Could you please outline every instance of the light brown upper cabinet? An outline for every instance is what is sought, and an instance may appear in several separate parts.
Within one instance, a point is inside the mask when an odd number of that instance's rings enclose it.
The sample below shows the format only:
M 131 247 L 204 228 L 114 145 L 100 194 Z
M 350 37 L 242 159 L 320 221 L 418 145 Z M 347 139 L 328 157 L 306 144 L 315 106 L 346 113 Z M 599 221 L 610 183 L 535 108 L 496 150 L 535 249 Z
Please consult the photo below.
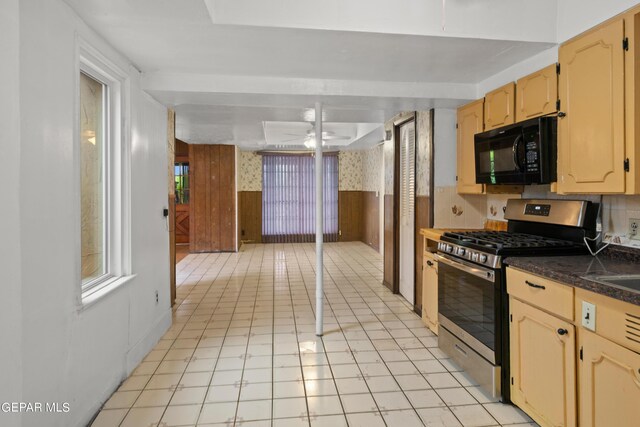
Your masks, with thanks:
M 559 90 L 560 106 L 558 130 L 558 193 L 622 193 L 626 192 L 625 119 L 625 19 L 619 18 L 595 28 L 563 44 L 559 50 L 560 73 L 559 78 Z M 632 83 L 627 89 L 627 94 L 633 87 Z M 628 142 L 633 145 L 633 140 Z
M 457 192 L 461 194 L 480 194 L 484 193 L 484 185 L 480 184 L 476 184 L 474 139 L 475 134 L 483 131 L 483 124 L 484 100 L 480 99 L 458 108 L 457 113 Z
M 516 122 L 525 120 L 549 114 L 556 112 L 556 106 L 558 95 L 558 89 L 557 68 L 556 64 L 553 64 L 516 81 Z
M 484 129 L 488 130 L 515 123 L 514 105 L 515 101 L 515 83 L 512 82 L 490 92 L 485 95 L 484 110 Z

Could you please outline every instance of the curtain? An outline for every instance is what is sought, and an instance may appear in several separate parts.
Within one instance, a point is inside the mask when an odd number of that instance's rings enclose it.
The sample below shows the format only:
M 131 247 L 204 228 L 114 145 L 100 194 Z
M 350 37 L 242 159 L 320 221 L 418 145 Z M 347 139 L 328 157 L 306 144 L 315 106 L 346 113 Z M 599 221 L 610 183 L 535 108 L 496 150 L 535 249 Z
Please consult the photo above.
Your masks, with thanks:
M 301 242 L 315 242 L 315 196 L 315 158 L 309 155 L 279 155 L 263 155 L 262 228 L 262 241 L 266 243 Z M 323 156 L 323 195 L 324 241 L 331 242 L 337 241 L 338 235 L 338 157 L 334 155 Z

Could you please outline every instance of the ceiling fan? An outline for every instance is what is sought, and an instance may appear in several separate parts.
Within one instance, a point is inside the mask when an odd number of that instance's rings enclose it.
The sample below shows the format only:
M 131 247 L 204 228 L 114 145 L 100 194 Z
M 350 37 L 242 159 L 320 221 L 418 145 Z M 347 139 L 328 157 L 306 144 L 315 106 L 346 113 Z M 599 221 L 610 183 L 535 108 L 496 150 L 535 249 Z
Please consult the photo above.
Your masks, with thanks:
M 308 148 L 314 148 L 316 135 L 315 130 L 315 122 L 311 122 L 312 127 L 306 131 L 304 136 L 297 134 L 288 133 L 284 135 L 296 136 L 297 137 L 289 140 L 285 140 L 282 142 L 291 142 L 299 140 Z M 323 131 L 322 134 L 323 147 L 328 141 L 339 140 L 348 140 L 352 138 L 348 136 L 338 135 L 332 131 Z

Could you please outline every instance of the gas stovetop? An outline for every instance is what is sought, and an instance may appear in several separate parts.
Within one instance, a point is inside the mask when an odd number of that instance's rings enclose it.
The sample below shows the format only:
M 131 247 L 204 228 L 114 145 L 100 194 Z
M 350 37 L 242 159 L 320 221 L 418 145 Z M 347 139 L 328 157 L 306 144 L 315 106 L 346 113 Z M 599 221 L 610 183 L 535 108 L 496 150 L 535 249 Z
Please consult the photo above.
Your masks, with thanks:
M 584 254 L 587 250 L 585 245 L 568 240 L 556 239 L 530 234 L 505 231 L 473 231 L 469 232 L 447 232 L 442 235 L 438 248 L 440 252 L 478 264 L 499 269 L 503 256 L 566 255 Z
M 487 231 L 447 232 L 442 235 L 437 249 L 448 258 L 462 260 L 496 269 L 501 266 L 501 261 L 504 256 L 572 255 L 586 253 L 588 249 L 584 241 L 584 237 L 596 238 L 596 222 L 599 206 L 589 201 L 564 200 L 508 199 L 504 217 L 508 220 L 507 231 Z
M 549 248 L 553 249 L 558 248 L 567 248 L 577 246 L 574 242 L 529 234 L 500 231 L 472 231 L 470 232 L 448 232 L 443 235 L 443 240 L 472 248 L 497 254 L 504 250 L 522 249 L 526 250 L 530 248 L 540 249 Z

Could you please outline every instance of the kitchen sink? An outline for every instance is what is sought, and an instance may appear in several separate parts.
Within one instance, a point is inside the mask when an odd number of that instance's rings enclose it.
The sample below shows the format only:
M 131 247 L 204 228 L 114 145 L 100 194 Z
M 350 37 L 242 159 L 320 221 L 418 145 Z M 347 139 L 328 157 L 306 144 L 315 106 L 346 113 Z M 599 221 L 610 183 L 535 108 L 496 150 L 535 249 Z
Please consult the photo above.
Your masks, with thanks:
M 623 289 L 630 290 L 630 291 L 640 293 L 640 275 L 611 275 L 607 276 L 589 276 L 584 278 L 599 282 Z

